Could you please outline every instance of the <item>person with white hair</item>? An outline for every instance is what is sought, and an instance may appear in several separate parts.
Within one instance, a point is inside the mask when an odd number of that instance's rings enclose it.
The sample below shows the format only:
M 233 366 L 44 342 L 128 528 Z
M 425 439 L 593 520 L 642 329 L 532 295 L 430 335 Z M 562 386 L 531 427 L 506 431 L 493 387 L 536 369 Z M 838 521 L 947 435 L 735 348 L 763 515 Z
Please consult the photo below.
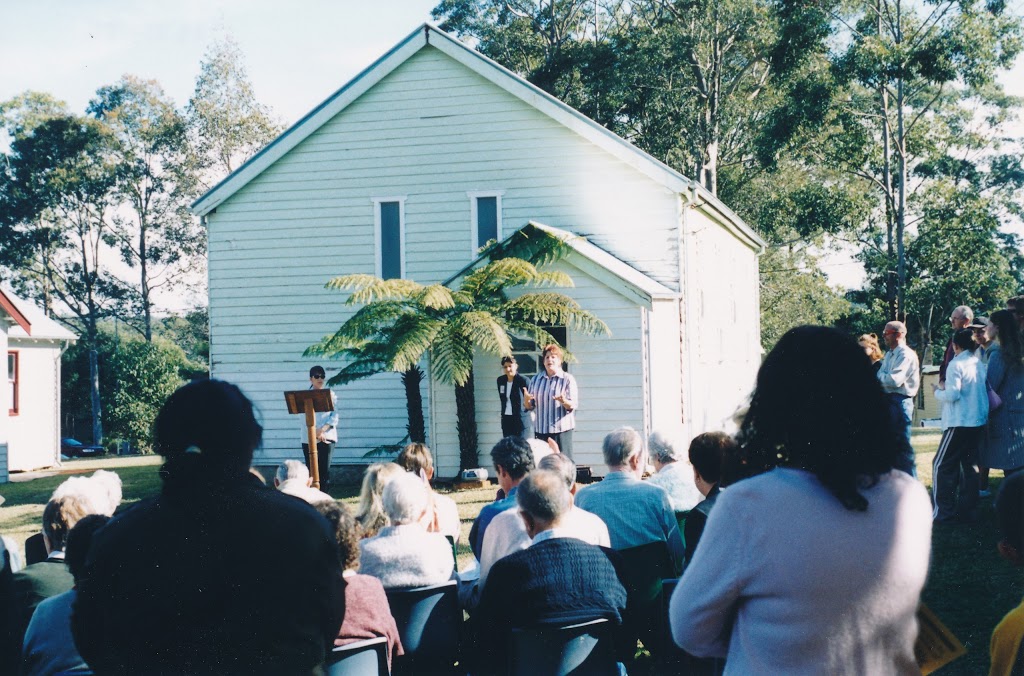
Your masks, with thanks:
M 98 514 L 112 517 L 122 500 L 122 483 L 118 473 L 106 470 L 97 470 L 91 477 L 81 476 L 73 476 L 58 485 L 50 497 L 51 502 L 71 496 L 75 497 L 83 506 L 88 514 Z M 29 536 L 25 543 L 26 560 L 29 565 L 46 560 L 49 553 L 45 548 L 42 532 Z
M 641 435 L 631 427 L 621 427 L 606 435 L 603 444 L 603 454 L 610 471 L 601 482 L 584 487 L 576 496 L 576 505 L 599 516 L 608 527 L 613 549 L 621 550 L 661 541 L 666 543 L 675 570 L 681 569 L 684 556 L 684 546 L 668 493 L 662 488 L 640 480 L 646 461 Z
M 360 561 L 361 573 L 379 578 L 385 588 L 411 588 L 438 584 L 452 578 L 454 560 L 449 542 L 442 535 L 428 532 L 425 523 L 430 505 L 429 487 L 418 477 L 408 473 L 401 473 L 391 479 L 384 489 L 382 502 L 391 525 L 382 528 L 377 536 L 360 541 Z
M 668 435 L 656 430 L 648 438 L 648 451 L 656 472 L 649 480 L 651 484 L 663 487 L 668 493 L 674 512 L 689 511 L 704 498 L 693 483 L 693 468 L 685 461 L 685 457 L 677 448 Z
M 331 495 L 312 487 L 312 480 L 307 467 L 303 462 L 292 459 L 283 461 L 278 467 L 274 480 L 275 488 L 282 493 L 299 498 L 312 505 L 324 501 L 334 501 Z
M 480 562 L 480 575 L 478 587 L 483 589 L 493 564 L 507 556 L 530 546 L 531 539 L 518 510 L 511 509 L 498 514 L 491 522 L 484 536 Z M 562 519 L 560 527 L 567 537 L 571 537 L 593 545 L 611 547 L 608 528 L 598 516 L 571 504 L 569 509 Z M 561 477 L 570 493 L 570 501 L 577 491 L 576 476 L 576 464 L 567 456 L 560 453 L 549 453 L 539 460 L 537 468 L 553 472 Z

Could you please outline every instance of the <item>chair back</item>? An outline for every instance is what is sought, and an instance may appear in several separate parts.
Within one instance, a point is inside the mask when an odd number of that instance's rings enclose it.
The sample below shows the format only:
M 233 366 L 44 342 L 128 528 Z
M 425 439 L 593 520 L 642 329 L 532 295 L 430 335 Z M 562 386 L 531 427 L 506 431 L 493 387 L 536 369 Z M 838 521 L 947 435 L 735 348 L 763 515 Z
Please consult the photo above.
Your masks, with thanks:
M 388 665 L 387 655 L 388 639 L 384 637 L 378 637 L 347 644 L 333 649 L 327 660 L 326 669 L 327 676 L 390 676 Z
M 565 626 L 543 626 L 513 629 L 510 637 L 509 676 L 615 676 L 619 674 L 611 633 L 613 625 L 608 619 L 599 619 L 588 622 Z
M 635 646 L 635 641 L 639 638 L 653 655 L 661 649 L 660 641 L 661 637 L 662 580 L 675 575 L 667 543 L 659 541 L 617 551 L 623 571 L 621 578 L 627 592 L 627 606 L 622 633 L 625 651 Z
M 452 535 L 445 535 L 445 537 L 451 547 L 454 565 L 454 569 L 457 573 L 459 569 L 457 554 L 457 545 L 455 539 Z
M 664 649 L 659 656 L 658 664 L 665 673 L 684 673 L 693 676 L 721 676 L 724 672 L 725 660 L 721 658 L 698 658 L 689 654 L 677 646 L 672 638 L 669 616 L 669 607 L 672 595 L 679 581 L 679 577 L 662 580 L 662 621 L 663 644 Z
M 409 589 L 392 589 L 385 592 L 398 629 L 405 655 L 395 661 L 409 667 L 411 674 L 430 670 L 442 670 L 450 668 L 458 658 L 459 638 L 463 614 L 458 603 L 457 582 L 453 580 L 441 584 Z

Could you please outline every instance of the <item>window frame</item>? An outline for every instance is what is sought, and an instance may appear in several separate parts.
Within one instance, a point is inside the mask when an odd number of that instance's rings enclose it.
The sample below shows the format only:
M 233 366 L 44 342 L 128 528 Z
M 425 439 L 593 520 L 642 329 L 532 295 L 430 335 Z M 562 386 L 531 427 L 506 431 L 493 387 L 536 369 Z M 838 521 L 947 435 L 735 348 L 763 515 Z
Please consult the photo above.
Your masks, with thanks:
M 406 237 L 405 204 L 407 196 L 401 195 L 397 196 L 371 197 L 374 213 L 374 254 L 375 276 L 381 279 L 383 270 L 382 233 L 382 213 L 381 204 L 398 202 L 399 208 L 399 262 L 400 274 L 399 278 L 406 279 Z
M 20 394 L 20 350 L 8 350 L 8 370 L 7 381 L 9 389 L 11 393 L 11 399 L 8 414 L 10 416 L 15 416 L 19 415 L 20 408 L 19 404 Z M 13 364 L 14 367 L 13 372 L 14 376 L 11 380 L 10 367 L 10 361 L 13 356 L 14 361 Z
M 485 190 L 481 191 L 466 191 L 470 202 L 470 260 L 475 259 L 479 254 L 479 250 L 486 242 L 478 242 L 479 229 L 478 224 L 478 199 L 483 198 L 494 197 L 496 202 L 496 241 L 502 241 L 503 237 L 502 198 L 505 190 Z

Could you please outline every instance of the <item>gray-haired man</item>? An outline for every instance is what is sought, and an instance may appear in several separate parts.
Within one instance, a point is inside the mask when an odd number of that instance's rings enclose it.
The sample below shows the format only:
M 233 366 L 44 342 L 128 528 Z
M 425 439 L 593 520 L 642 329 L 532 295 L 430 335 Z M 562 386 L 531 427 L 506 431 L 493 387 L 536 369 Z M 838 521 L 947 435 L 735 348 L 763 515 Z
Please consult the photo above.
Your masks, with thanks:
M 887 396 L 892 420 L 902 439 L 904 455 L 902 464 L 899 468 L 915 477 L 917 476 L 914 454 L 910 441 L 914 404 L 914 399 L 920 387 L 920 371 L 918 356 L 906 343 L 906 327 L 902 322 L 893 321 L 886 324 L 883 334 L 883 338 L 888 350 L 877 373 L 877 377 Z

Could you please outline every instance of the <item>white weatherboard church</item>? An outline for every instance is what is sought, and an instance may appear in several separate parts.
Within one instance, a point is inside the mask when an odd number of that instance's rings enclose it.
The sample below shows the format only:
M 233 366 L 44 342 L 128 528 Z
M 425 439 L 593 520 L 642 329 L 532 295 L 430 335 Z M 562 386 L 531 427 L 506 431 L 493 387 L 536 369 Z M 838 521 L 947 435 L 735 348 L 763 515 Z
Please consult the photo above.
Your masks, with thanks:
M 760 360 L 758 262 L 765 243 L 739 217 L 701 187 L 564 104 L 436 28 L 423 25 L 192 205 L 208 226 L 212 376 L 236 383 L 259 405 L 265 429 L 261 464 L 299 455 L 301 419 L 287 415 L 281 391 L 308 387 L 308 368 L 319 361 L 301 357 L 304 349 L 337 329 L 352 313 L 344 294 L 323 289 L 330 278 L 353 273 L 401 276 L 426 284 L 447 280 L 472 262 L 483 242 L 506 238 L 523 227 L 537 227 L 564 238 L 572 252 L 560 263 L 576 283 L 564 291 L 609 324 L 610 337 L 565 336 L 577 361 L 569 366 L 581 387 L 573 455 L 604 475 L 600 446 L 606 432 L 626 424 L 646 434 L 655 429 L 674 434 L 683 448 L 695 433 L 722 428 L 748 394 Z M 365 463 L 364 453 L 379 445 L 398 443 L 406 433 L 405 396 L 397 374 L 385 374 L 337 388 L 341 426 L 334 464 Z M 459 464 L 453 387 L 428 379 L 422 386 L 428 438 L 440 476 L 454 476 Z M 488 449 L 500 438 L 500 410 L 494 383 L 500 373 L 499 358 L 480 354 L 475 365 L 480 464 L 489 467 Z M 537 347 L 520 341 L 516 348 L 524 374 Z M 341 365 L 323 361 L 329 377 Z

